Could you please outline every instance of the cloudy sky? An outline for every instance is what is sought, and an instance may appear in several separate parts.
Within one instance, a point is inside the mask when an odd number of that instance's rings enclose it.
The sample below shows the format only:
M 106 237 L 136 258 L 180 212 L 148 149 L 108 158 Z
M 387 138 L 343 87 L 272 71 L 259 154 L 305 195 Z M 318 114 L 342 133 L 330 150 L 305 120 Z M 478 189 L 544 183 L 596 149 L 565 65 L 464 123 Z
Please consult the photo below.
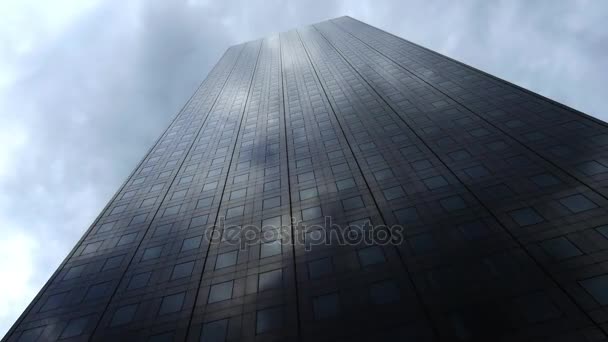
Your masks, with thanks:
M 0 337 L 4 334 L 51 274 L 118 187 L 228 46 L 277 32 L 343 15 L 349 15 L 545 95 L 603 120 L 608 121 L 608 1 L 487 1 L 401 1 L 309 0 L 305 1 L 253 0 L 176 0 L 92 1 L 58 0 L 52 1 L 10 0 L 0 2 L 0 280 Z

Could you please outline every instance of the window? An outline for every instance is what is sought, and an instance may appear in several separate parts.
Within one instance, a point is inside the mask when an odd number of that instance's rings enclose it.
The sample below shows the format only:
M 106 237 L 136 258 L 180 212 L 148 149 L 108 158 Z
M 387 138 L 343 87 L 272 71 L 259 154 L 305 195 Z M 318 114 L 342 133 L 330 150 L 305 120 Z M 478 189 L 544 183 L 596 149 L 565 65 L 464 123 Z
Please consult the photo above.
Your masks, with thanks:
M 104 241 L 99 241 L 97 242 L 86 244 L 84 249 L 82 250 L 81 255 L 83 255 L 93 253 L 97 251 L 101 246 L 103 242 Z
M 52 310 L 58 308 L 63 304 L 66 299 L 69 292 L 64 292 L 62 293 L 56 294 L 49 296 L 44 304 L 40 309 L 39 312 L 42 312 Z
M 525 318 L 529 323 L 535 323 L 549 320 L 561 316 L 561 312 L 545 293 L 537 293 L 518 298 L 516 301 L 518 305 L 522 310 Z
M 132 305 L 127 305 L 119 308 L 115 311 L 111 320 L 110 325 L 112 327 L 126 324 L 132 321 L 135 315 L 137 308 L 137 304 L 130 304 Z
M 194 237 L 185 239 L 182 244 L 181 251 L 180 249 L 181 252 L 189 250 L 198 248 L 199 247 L 202 240 L 202 236 L 196 236 Z
M 433 190 L 447 185 L 449 184 L 443 176 L 434 176 L 436 177 L 431 177 L 423 180 L 423 181 L 429 190 Z
M 144 272 L 146 273 L 142 273 L 134 275 L 131 279 L 128 285 L 127 289 L 130 290 L 136 289 L 144 287 L 148 284 L 151 274 L 151 272 Z
M 302 210 L 302 216 L 303 220 L 309 220 L 321 217 L 322 216 L 322 212 L 320 207 L 316 206 L 316 207 L 307 208 Z
M 192 218 L 190 223 L 189 228 L 197 227 L 202 226 L 206 224 L 208 219 L 208 215 L 201 215 Z
M 347 210 L 352 210 L 365 207 L 362 198 L 359 196 L 355 197 L 353 197 L 348 199 L 342 200 L 342 204 L 344 209 Z
M 361 265 L 364 267 L 375 264 L 379 263 L 383 263 L 385 260 L 384 255 L 380 247 L 376 246 L 369 247 L 363 248 L 357 251 Z
M 73 319 L 69 321 L 64 329 L 61 333 L 60 338 L 67 338 L 76 336 L 81 335 L 84 331 L 87 323 L 90 317 L 81 317 L 79 318 Z
M 453 196 L 451 197 L 445 198 L 439 201 L 442 207 L 449 212 L 458 210 L 463 209 L 467 206 L 466 205 L 463 199 L 459 196 Z
M 208 303 L 213 303 L 230 299 L 232 295 L 233 281 L 229 281 L 223 283 L 212 285 L 210 289 Z
M 546 187 L 555 185 L 560 183 L 560 180 L 554 176 L 548 173 L 544 173 L 531 177 L 530 176 L 530 180 L 538 186 L 541 187 Z
M 281 241 L 279 240 L 276 240 L 272 241 L 261 244 L 260 253 L 260 258 L 263 258 L 281 254 L 282 250 Z
M 282 327 L 283 321 L 283 311 L 281 307 L 276 307 L 257 311 L 256 324 L 256 333 L 259 334 L 278 329 Z
M 229 208 L 226 213 L 226 218 L 231 218 L 241 216 L 244 212 L 244 206 L 236 206 L 238 207 Z
M 107 259 L 106 260 L 102 269 L 102 271 L 103 271 L 116 268 L 119 267 L 122 262 L 124 255 L 121 255 L 117 256 L 111 257 Z
M 480 178 L 488 175 L 489 174 L 488 170 L 484 167 L 479 165 L 480 166 L 475 166 L 470 168 L 464 169 L 464 171 L 469 177 L 474 178 Z
M 119 241 L 117 242 L 117 246 L 125 245 L 131 243 L 135 241 L 137 237 L 137 233 L 129 233 L 131 234 L 126 234 L 120 237 Z
M 410 244 L 416 253 L 420 254 L 428 252 L 432 250 L 436 247 L 435 242 L 433 236 L 429 233 L 419 234 L 408 239 Z
M 269 209 L 279 207 L 281 204 L 281 200 L 280 196 L 277 196 L 272 198 L 266 199 L 263 200 L 263 209 Z
M 414 222 L 418 220 L 418 216 L 417 211 L 415 207 L 412 207 L 408 208 L 401 209 L 394 211 L 395 216 L 400 224 L 404 224 Z
M 386 179 L 393 178 L 394 176 L 394 175 L 391 170 L 392 169 L 385 169 L 381 170 L 374 172 L 374 176 L 377 181 L 385 180 Z
M 84 298 L 85 301 L 97 299 L 104 297 L 110 287 L 110 282 L 103 282 L 105 283 L 101 283 L 93 285 L 88 289 Z
M 165 209 L 162 216 L 163 217 L 177 214 L 179 211 L 181 207 L 181 205 L 175 205 L 177 206 L 172 206 Z
M 129 224 L 129 225 L 133 225 L 138 224 L 145 222 L 148 214 L 146 213 L 142 214 L 141 214 L 134 216 Z
M 404 196 L 406 194 L 401 186 L 396 186 L 390 188 L 383 191 L 384 196 L 387 201 L 393 200 Z
M 608 275 L 602 275 L 580 281 L 579 281 L 582 287 L 589 292 L 592 297 L 601 305 L 608 305 Z
M 448 154 L 449 157 L 455 161 L 465 160 L 466 159 L 470 158 L 470 154 L 468 151 L 464 150 L 458 150 Z
M 228 319 L 219 320 L 203 324 L 201 333 L 200 342 L 224 342 L 226 339 L 228 324 Z
M 426 169 L 431 167 L 432 166 L 431 162 L 427 159 L 423 159 L 425 160 L 420 160 L 416 161 L 411 164 L 413 169 L 418 171 Z
M 582 194 L 577 194 L 570 196 L 566 197 L 559 200 L 560 203 L 569 209 L 572 213 L 577 213 L 592 209 L 597 208 L 597 205 Z
M 282 269 L 278 269 L 272 271 L 261 273 L 259 275 L 258 287 L 259 291 L 263 291 L 273 289 L 280 288 L 282 285 Z
M 339 297 L 337 293 L 332 293 L 325 295 L 319 296 L 313 299 L 313 303 L 314 317 L 318 320 L 330 318 L 334 317 L 338 315 L 340 310 L 339 307 Z
M 312 198 L 317 196 L 318 194 L 316 187 L 312 187 L 314 188 L 303 189 L 305 190 L 300 190 L 299 194 L 300 200 L 304 200 Z
M 185 292 L 179 293 L 163 297 L 159 311 L 159 315 L 177 312 L 181 310 L 185 297 Z
M 153 247 L 145 249 L 142 255 L 141 261 L 142 260 L 143 261 L 151 259 L 154 259 L 159 257 L 162 251 L 162 246 L 155 246 L 157 247 Z
M 487 228 L 485 224 L 480 221 L 473 221 L 475 222 L 470 222 L 460 225 L 459 229 L 468 240 L 473 240 L 481 238 L 485 236 L 489 233 Z
M 172 272 L 171 279 L 172 280 L 189 276 L 191 275 L 194 268 L 195 262 L 193 261 L 189 261 L 191 262 L 182 263 L 175 265 Z
M 603 173 L 608 171 L 608 168 L 602 164 L 594 160 L 586 162 L 585 162 L 578 165 L 578 169 L 585 174 L 589 176 L 592 176 L 598 174 Z
M 235 265 L 237 261 L 238 253 L 237 249 L 235 251 L 224 253 L 218 255 L 216 260 L 215 269 L 218 269 Z
M 560 237 L 548 240 L 542 242 L 541 245 L 546 252 L 550 255 L 557 260 L 559 260 L 581 255 L 583 253 L 573 244 L 565 237 Z
M 320 278 L 333 272 L 333 267 L 332 262 L 330 257 L 326 257 L 328 258 L 324 258 L 308 262 L 308 269 L 309 275 L 311 279 L 315 279 Z
M 534 209 L 530 208 L 522 208 L 509 213 L 512 218 L 518 225 L 522 226 L 526 226 L 535 224 L 545 221 Z
M 397 285 L 394 281 L 387 280 L 370 285 L 370 297 L 373 304 L 379 305 L 398 301 L 400 298 L 400 291 Z
M 241 189 L 232 191 L 229 198 L 231 200 L 238 199 L 246 196 L 247 191 L 246 187 L 245 189 Z

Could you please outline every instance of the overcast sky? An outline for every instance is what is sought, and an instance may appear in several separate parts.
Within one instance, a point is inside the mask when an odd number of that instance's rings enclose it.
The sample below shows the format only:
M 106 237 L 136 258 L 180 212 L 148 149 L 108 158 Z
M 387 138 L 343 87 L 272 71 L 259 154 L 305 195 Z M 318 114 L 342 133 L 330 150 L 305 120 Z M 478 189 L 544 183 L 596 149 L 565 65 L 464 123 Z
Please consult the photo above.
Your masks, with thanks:
M 59 264 L 129 173 L 228 46 L 277 32 L 339 16 L 348 15 L 455 58 L 604 120 L 608 120 L 608 1 L 488 1 L 383 1 L 325 0 L 289 1 L 268 0 L 138 1 L 9 0 L 0 2 L 0 335 L 4 334 Z

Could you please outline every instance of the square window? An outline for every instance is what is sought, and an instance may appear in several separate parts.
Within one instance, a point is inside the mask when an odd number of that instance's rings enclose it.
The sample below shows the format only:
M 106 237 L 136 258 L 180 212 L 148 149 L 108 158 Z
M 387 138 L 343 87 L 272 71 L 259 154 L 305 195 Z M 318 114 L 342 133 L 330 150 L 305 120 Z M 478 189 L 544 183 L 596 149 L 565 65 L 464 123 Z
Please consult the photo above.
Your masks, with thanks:
M 401 186 L 396 186 L 391 188 L 390 188 L 383 191 L 384 196 L 387 201 L 393 200 L 404 196 L 406 194 Z
M 411 164 L 413 169 L 418 171 L 426 169 L 431 167 L 432 165 L 430 161 L 426 159 L 424 160 L 422 160 L 416 161 Z
M 226 340 L 229 319 L 224 319 L 203 324 L 202 330 L 200 338 L 200 342 L 222 342 Z
M 324 258 L 308 262 L 308 269 L 309 275 L 311 279 L 315 279 L 320 278 L 333 272 L 333 265 L 330 257 L 326 257 L 328 258 Z
M 608 239 L 608 225 L 604 225 L 596 228 L 595 229 L 606 238 Z
M 226 218 L 231 218 L 235 217 L 242 216 L 244 212 L 244 206 L 236 206 L 238 207 L 229 208 L 226 213 Z
M 269 191 L 277 189 L 281 188 L 280 187 L 280 180 L 274 180 L 276 181 L 266 182 L 264 185 L 264 191 Z
M 114 313 L 110 323 L 112 327 L 126 324 L 132 321 L 135 315 L 137 308 L 137 304 L 131 304 L 133 305 L 128 305 L 118 308 Z
M 544 241 L 541 244 L 542 248 L 550 255 L 557 260 L 560 260 L 581 255 L 583 253 L 573 244 L 565 237 L 560 237 Z
M 346 178 L 348 179 L 343 179 L 336 182 L 337 189 L 340 191 L 347 189 L 352 188 L 356 186 L 355 182 L 353 178 Z
M 442 176 L 435 176 L 423 180 L 423 181 L 429 190 L 433 190 L 441 187 L 446 186 L 449 184 L 446 179 Z
M 206 191 L 215 190 L 217 187 L 218 183 L 216 180 L 215 182 L 211 182 L 206 184 L 204 184 L 202 191 Z
M 336 165 L 332 166 L 332 173 L 335 175 L 340 173 L 345 172 L 350 170 L 348 164 L 344 163 L 343 163 Z
M 187 193 L 187 189 L 183 189 L 185 190 L 180 190 L 173 193 L 171 197 L 171 200 L 174 200 L 184 198 Z
M 81 318 L 72 319 L 68 322 L 66 326 L 62 332 L 59 338 L 66 338 L 73 337 L 81 335 L 84 331 L 87 323 L 89 321 L 89 317 L 79 317 Z M 22 340 L 20 337 L 20 341 Z
M 187 277 L 191 275 L 194 268 L 195 262 L 193 261 L 189 261 L 191 262 L 187 262 L 175 265 L 172 272 L 171 279 L 172 280 L 180 278 Z
M 56 294 L 49 296 L 44 304 L 40 309 L 39 312 L 43 312 L 55 309 L 60 307 L 64 302 L 69 292 L 64 292 L 62 293 Z
M 302 173 L 297 175 L 298 183 L 301 183 L 313 180 L 315 179 L 315 176 L 313 171 L 309 172 Z
M 362 199 L 361 196 L 357 196 L 348 199 L 342 200 L 342 204 L 344 209 L 347 210 L 352 210 L 365 207 Z
M 608 275 L 601 275 L 599 276 L 579 281 L 582 287 L 590 293 L 597 302 L 601 305 L 608 305 Z
M 38 341 L 39 338 L 44 330 L 45 326 L 41 326 L 43 327 L 39 327 L 31 329 L 25 330 L 19 337 L 18 342 L 31 342 Z M 63 338 L 63 334 L 61 337 Z
M 172 224 L 166 224 L 156 228 L 153 234 L 154 237 L 164 235 L 169 233 L 172 227 Z
M 189 225 L 189 228 L 198 227 L 202 226 L 206 224 L 208 220 L 208 215 L 201 215 L 192 218 Z
M 230 195 L 229 199 L 232 200 L 244 197 L 246 196 L 247 189 L 245 188 L 246 189 L 241 189 L 232 191 L 230 194 Z
M 489 233 L 488 229 L 485 224 L 480 221 L 473 221 L 475 222 L 470 222 L 463 224 L 459 226 L 460 231 L 462 232 L 466 239 L 471 240 L 482 238 L 488 235 Z
M 146 341 L 148 342 L 173 342 L 174 340 L 174 333 L 172 332 L 166 332 L 168 333 L 164 333 L 152 336 Z
M 259 334 L 278 329 L 282 328 L 283 322 L 283 311 L 281 307 L 265 309 L 257 311 L 256 324 L 256 333 Z
M 262 221 L 262 230 L 266 230 L 270 229 L 277 228 L 281 227 L 281 216 L 277 216 L 275 217 L 267 218 Z
M 179 293 L 163 297 L 159 311 L 159 315 L 177 312 L 181 310 L 182 308 L 185 297 L 185 292 Z
M 594 160 L 586 162 L 585 162 L 578 165 L 578 169 L 586 175 L 591 176 L 607 172 L 608 168 L 602 164 Z
M 275 240 L 261 244 L 260 253 L 260 258 L 263 258 L 281 254 L 282 250 L 281 241 L 279 240 Z
M 158 197 L 154 197 L 152 198 L 148 198 L 142 201 L 140 207 L 144 207 L 153 205 L 156 202 L 157 198 Z
M 357 250 L 357 251 L 361 265 L 364 267 L 375 264 L 382 263 L 385 261 L 384 255 L 380 247 L 376 246 L 372 246 L 364 248 Z
M 446 210 L 449 212 L 459 210 L 466 208 L 466 204 L 463 199 L 459 196 L 454 196 L 446 198 L 445 198 L 441 200 L 440 201 L 441 206 Z
M 545 173 L 530 177 L 530 180 L 540 187 L 546 187 L 556 185 L 560 183 L 560 180 L 554 176 L 548 173 Z
M 128 206 L 126 205 L 121 205 L 113 208 L 110 214 L 112 215 L 114 214 L 118 214 L 124 212 Z
M 501 141 L 498 141 L 487 144 L 487 146 L 490 150 L 495 151 L 499 151 L 504 149 L 508 146 L 504 141 L 500 140 Z
M 259 278 L 259 285 L 258 287 L 259 291 L 263 291 L 273 289 L 280 288 L 282 285 L 282 269 L 278 269 L 268 272 L 260 273 Z
M 197 200 L 197 204 L 196 209 L 204 208 L 208 208 L 212 205 L 213 199 L 213 197 L 208 197 Z
M 480 165 L 469 168 L 463 170 L 469 177 L 474 178 L 480 178 L 488 175 L 489 174 L 488 170 L 484 167 Z
M 142 214 L 140 214 L 133 217 L 129 224 L 129 225 L 133 225 L 142 223 L 146 221 L 147 217 L 148 214 L 146 213 Z
M 105 223 L 100 226 L 98 230 L 98 233 L 102 233 L 107 232 L 113 229 L 115 224 L 116 224 L 116 221 L 113 222 Z
M 303 220 L 309 220 L 317 218 L 322 217 L 322 212 L 320 207 L 316 206 L 316 207 L 307 208 L 302 210 L 302 216 Z
M 394 212 L 395 216 L 400 224 L 412 223 L 418 220 L 418 216 L 417 211 L 415 207 L 411 207 L 409 208 L 400 209 L 395 211 Z
M 410 244 L 413 248 L 414 252 L 419 254 L 428 252 L 436 248 L 436 245 L 433 236 L 429 233 L 419 234 L 408 239 Z
M 420 152 L 419 148 L 413 145 L 411 145 L 400 149 L 401 154 L 405 157 L 407 158 L 410 155 L 415 154 Z
M 230 299 L 232 296 L 233 285 L 233 281 L 223 282 L 225 283 L 216 284 L 211 286 L 209 296 L 208 303 L 213 303 Z
M 105 283 L 101 283 L 93 285 L 88 289 L 84 298 L 85 301 L 97 299 L 104 297 L 108 291 L 110 287 L 110 282 L 103 282 Z
M 300 200 L 304 200 L 312 198 L 317 196 L 318 194 L 316 187 L 311 188 L 305 189 L 299 191 L 299 194 Z
M 335 317 L 338 315 L 340 310 L 339 305 L 339 297 L 337 293 L 333 293 L 325 295 L 319 296 L 313 299 L 313 307 L 314 315 L 315 319 L 319 320 L 324 319 Z
M 83 250 L 82 249 L 81 255 L 83 255 L 93 253 L 97 251 L 101 246 L 103 242 L 104 241 L 100 241 L 96 242 L 87 244 Z
M 263 209 L 270 209 L 278 207 L 281 205 L 281 197 L 279 196 L 277 196 L 272 198 L 266 199 L 263 200 Z
M 535 224 L 545 221 L 534 209 L 530 208 L 523 208 L 510 212 L 509 214 L 518 225 L 522 226 L 526 226 Z
M 242 174 L 244 175 L 235 176 L 233 179 L 233 184 L 234 184 L 247 181 L 249 177 L 249 175 L 247 174 Z
M 125 245 L 131 243 L 132 243 L 136 240 L 137 234 L 138 233 L 129 233 L 131 234 L 126 234 L 120 237 L 119 241 L 117 242 L 117 246 Z
M 122 262 L 124 255 L 121 255 L 117 256 L 111 257 L 107 259 L 106 260 L 102 269 L 102 271 L 113 269 L 119 267 Z M 68 271 L 68 275 L 72 270 L 75 267 L 73 267 Z M 79 267 L 83 267 L 81 266 L 76 266 Z M 66 279 L 68 279 L 67 278 L 63 278 Z M 67 273 L 66 276 L 67 277 Z
M 449 153 L 448 156 L 455 161 L 465 160 L 466 159 L 470 158 L 470 153 L 467 151 L 463 149 L 464 150 L 459 150 Z
M 519 307 L 522 308 L 524 316 L 528 322 L 535 323 L 549 320 L 561 316 L 561 312 L 550 299 L 548 296 L 543 293 L 537 293 L 520 298 L 516 301 Z
M 394 177 L 394 175 L 391 170 L 392 169 L 384 169 L 382 170 L 381 170 L 374 172 L 374 176 L 377 181 L 379 181 L 392 178 Z
M 181 252 L 194 249 L 199 248 L 200 245 L 202 240 L 202 236 L 197 236 L 189 238 L 188 238 L 183 241 L 181 249 Z
M 597 205 L 582 194 L 577 194 L 570 196 L 566 197 L 559 200 L 560 203 L 569 209 L 572 213 L 578 213 L 599 207 Z
M 147 285 L 151 276 L 151 272 L 144 272 L 146 273 L 142 273 L 134 275 L 129 282 L 128 286 L 127 287 L 128 290 L 136 289 L 144 287 Z
M 158 258 L 163 249 L 163 246 L 155 246 L 157 247 L 153 247 L 147 248 L 144 251 L 144 252 L 141 257 L 141 261 L 149 260 Z
M 223 253 L 218 255 L 216 260 L 215 269 L 218 269 L 235 265 L 237 261 L 238 254 L 237 250 L 225 253 Z
M 370 295 L 372 303 L 378 305 L 390 303 L 399 301 L 400 297 L 400 291 L 397 285 L 394 281 L 384 281 L 375 283 L 370 286 Z
M 172 206 L 165 209 L 162 216 L 163 217 L 171 215 L 174 215 L 178 213 L 181 207 L 181 205 L 175 205 L 177 206 Z

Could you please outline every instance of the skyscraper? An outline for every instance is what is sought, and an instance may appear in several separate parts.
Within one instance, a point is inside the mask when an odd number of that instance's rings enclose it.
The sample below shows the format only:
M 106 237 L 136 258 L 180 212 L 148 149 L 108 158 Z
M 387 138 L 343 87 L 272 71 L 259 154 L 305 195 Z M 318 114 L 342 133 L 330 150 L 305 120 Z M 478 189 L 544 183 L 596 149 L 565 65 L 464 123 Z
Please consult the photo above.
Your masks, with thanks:
M 348 17 L 343 17 L 229 48 L 211 72 L 5 337 L 6 341 L 281 341 L 290 340 L 313 341 L 478 341 L 605 341 L 608 327 L 608 124 Z

